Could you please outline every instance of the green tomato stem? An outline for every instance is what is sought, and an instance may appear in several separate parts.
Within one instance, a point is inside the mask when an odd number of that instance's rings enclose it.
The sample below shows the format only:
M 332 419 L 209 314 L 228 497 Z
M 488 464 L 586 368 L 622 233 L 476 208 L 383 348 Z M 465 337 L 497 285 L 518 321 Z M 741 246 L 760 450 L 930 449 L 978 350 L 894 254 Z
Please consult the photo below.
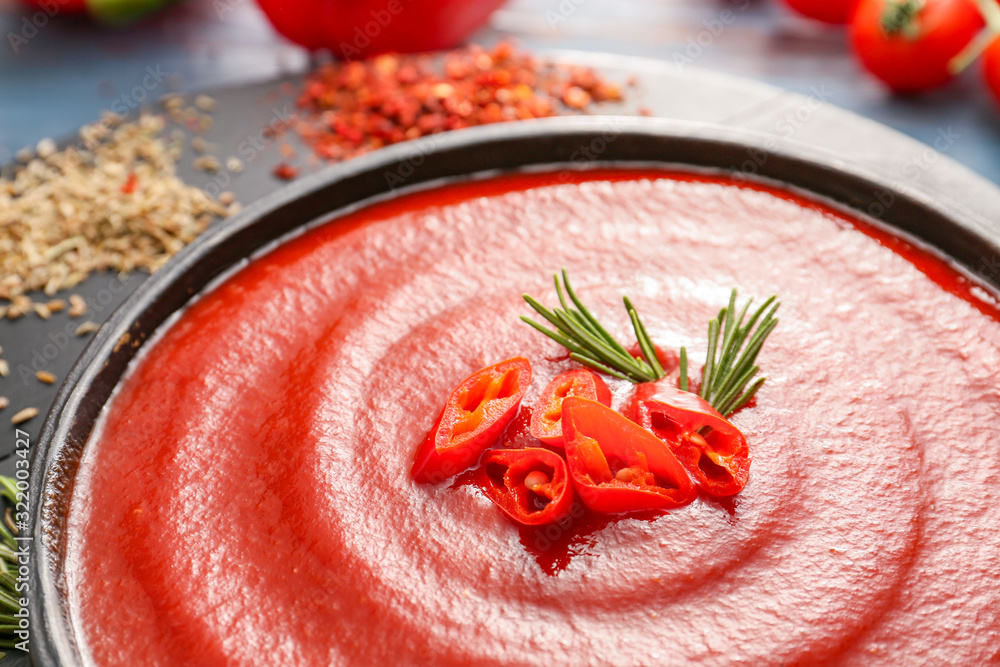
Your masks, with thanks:
M 981 57 L 986 50 L 991 46 L 996 39 L 1000 38 L 1000 29 L 995 29 L 988 24 L 962 51 L 949 61 L 948 66 L 948 72 L 954 76 L 959 75 Z

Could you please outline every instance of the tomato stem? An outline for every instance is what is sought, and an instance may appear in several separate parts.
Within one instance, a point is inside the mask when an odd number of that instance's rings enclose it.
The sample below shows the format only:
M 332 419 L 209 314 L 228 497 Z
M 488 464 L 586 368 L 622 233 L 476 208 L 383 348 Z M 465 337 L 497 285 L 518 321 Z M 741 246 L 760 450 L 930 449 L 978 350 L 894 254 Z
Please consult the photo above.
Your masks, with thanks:
M 948 62 L 948 70 L 951 75 L 956 76 L 960 74 L 982 56 L 982 55 L 996 39 L 1000 38 L 1000 33 L 988 25 L 960 52 Z
M 948 70 L 953 75 L 958 75 L 970 66 L 974 62 L 980 58 L 993 42 L 1000 38 L 1000 5 L 994 0 L 973 0 L 986 23 L 986 27 L 958 54 L 948 63 Z
M 920 27 L 916 19 L 924 8 L 925 4 L 924 0 L 890 0 L 885 6 L 879 25 L 886 36 L 900 34 L 907 39 L 914 40 L 919 37 Z
M 983 17 L 989 29 L 996 35 L 1000 35 L 1000 7 L 996 0 L 973 0 Z

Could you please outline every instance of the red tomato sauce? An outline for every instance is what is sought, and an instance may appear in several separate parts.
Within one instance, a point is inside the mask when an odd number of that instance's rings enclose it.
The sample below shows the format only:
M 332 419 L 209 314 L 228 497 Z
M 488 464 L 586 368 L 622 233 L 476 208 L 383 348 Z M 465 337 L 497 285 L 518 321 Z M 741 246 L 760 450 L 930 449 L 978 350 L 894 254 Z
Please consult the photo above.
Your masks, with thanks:
M 979 665 L 1000 659 L 1000 428 L 1000 317 L 947 263 L 821 205 L 766 187 L 740 187 L 720 179 L 653 172 L 588 172 L 509 177 L 422 192 L 362 210 L 285 243 L 241 270 L 188 308 L 134 363 L 86 449 L 74 493 L 66 565 L 72 620 L 85 636 L 85 650 L 98 665 L 676 665 Z M 552 304 L 552 273 L 565 266 L 580 296 L 620 339 L 632 340 L 621 297 L 630 296 L 657 345 L 704 358 L 707 324 L 738 285 L 743 296 L 782 296 L 781 322 L 758 359 L 768 379 L 754 406 L 732 418 L 749 442 L 753 463 L 745 490 L 726 505 L 704 499 L 663 514 L 602 520 L 580 514 L 573 525 L 522 532 L 471 484 L 417 485 L 409 477 L 414 453 L 453 387 L 478 368 L 521 354 L 531 359 L 535 375 L 525 405 L 556 375 L 574 366 L 558 346 L 519 321 L 524 291 Z M 615 381 L 613 407 L 622 405 L 630 387 Z M 528 439 L 524 415 L 510 437 Z

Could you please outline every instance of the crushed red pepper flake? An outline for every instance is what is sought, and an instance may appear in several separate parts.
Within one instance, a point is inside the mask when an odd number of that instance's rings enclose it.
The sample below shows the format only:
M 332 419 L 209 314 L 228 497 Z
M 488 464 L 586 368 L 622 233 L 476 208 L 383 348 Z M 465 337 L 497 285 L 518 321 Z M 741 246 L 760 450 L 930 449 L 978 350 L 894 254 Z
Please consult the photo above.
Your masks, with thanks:
M 331 162 L 351 158 L 391 144 L 451 130 L 506 121 L 532 119 L 585 111 L 595 103 L 622 100 L 621 90 L 588 67 L 542 64 L 529 54 L 504 41 L 490 50 L 472 44 L 441 56 L 386 54 L 363 60 L 328 63 L 309 76 L 298 99 L 300 111 L 292 126 L 317 155 Z M 280 178 L 292 178 L 291 171 L 281 164 L 274 174 Z
M 286 163 L 281 163 L 274 168 L 273 173 L 278 179 L 289 180 L 294 179 L 298 174 L 298 169 Z
M 129 172 L 128 176 L 125 183 L 121 188 L 121 192 L 124 194 L 132 194 L 135 190 L 137 182 L 137 178 L 135 172 Z

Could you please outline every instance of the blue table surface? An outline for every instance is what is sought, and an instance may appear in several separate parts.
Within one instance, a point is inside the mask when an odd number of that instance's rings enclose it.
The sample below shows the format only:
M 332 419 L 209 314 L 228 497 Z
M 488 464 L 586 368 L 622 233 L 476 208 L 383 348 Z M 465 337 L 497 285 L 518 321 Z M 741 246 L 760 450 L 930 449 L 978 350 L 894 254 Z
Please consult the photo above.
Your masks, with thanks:
M 680 57 L 699 65 L 754 79 L 806 94 L 820 89 L 834 104 L 885 124 L 930 145 L 943 133 L 951 138 L 942 152 L 996 183 L 1000 183 L 1000 109 L 993 105 L 979 80 L 979 71 L 970 71 L 950 87 L 911 99 L 894 98 L 861 71 L 850 55 L 845 31 L 797 18 L 775 0 L 511 0 L 474 39 L 487 43 L 511 35 L 531 49 L 574 49 L 653 57 L 675 63 Z M 0 0 L 0 164 L 11 159 L 16 150 L 46 137 L 65 137 L 134 90 L 156 80 L 150 98 L 172 89 L 186 90 L 256 81 L 308 68 L 308 54 L 277 36 L 252 0 L 186 0 L 150 19 L 121 31 L 101 28 L 75 17 L 34 15 L 12 0 Z M 28 25 L 33 17 L 40 26 Z

